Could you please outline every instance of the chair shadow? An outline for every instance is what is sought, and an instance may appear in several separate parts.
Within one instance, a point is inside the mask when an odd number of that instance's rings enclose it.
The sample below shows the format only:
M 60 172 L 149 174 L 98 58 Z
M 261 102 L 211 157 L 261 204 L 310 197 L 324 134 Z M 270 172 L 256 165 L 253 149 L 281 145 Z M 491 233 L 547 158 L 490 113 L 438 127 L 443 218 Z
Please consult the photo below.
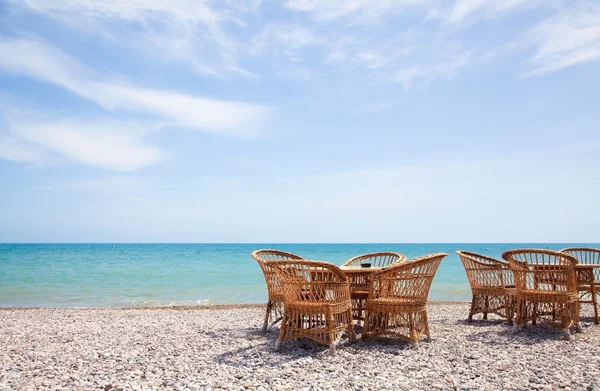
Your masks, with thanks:
M 214 335 L 227 333 L 231 336 L 234 331 L 234 337 L 241 338 L 251 342 L 250 346 L 236 348 L 220 354 L 215 357 L 217 361 L 236 367 L 247 366 L 245 359 L 250 356 L 259 356 L 267 354 L 267 360 L 263 360 L 262 366 L 275 367 L 293 360 L 303 358 L 320 359 L 327 356 L 328 350 L 328 346 L 320 344 L 308 338 L 300 338 L 284 342 L 279 352 L 275 352 L 274 348 L 279 335 L 279 328 L 273 327 L 265 333 L 254 328 L 249 328 L 235 331 L 222 329 L 213 331 Z M 339 346 L 344 349 L 348 344 L 348 338 L 344 336 Z

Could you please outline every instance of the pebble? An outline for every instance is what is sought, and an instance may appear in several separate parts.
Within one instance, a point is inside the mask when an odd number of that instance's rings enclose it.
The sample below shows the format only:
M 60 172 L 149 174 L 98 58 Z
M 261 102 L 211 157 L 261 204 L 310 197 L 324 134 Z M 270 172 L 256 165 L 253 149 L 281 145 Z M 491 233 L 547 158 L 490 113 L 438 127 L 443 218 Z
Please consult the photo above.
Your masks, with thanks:
M 430 304 L 428 310 L 433 341 L 414 349 L 400 339 L 380 338 L 348 344 L 345 337 L 334 357 L 327 354 L 327 347 L 308 340 L 287 341 L 278 354 L 273 351 L 278 334 L 278 325 L 263 335 L 259 330 L 264 313 L 262 308 L 244 307 L 224 309 L 52 309 L 0 310 L 0 349 L 0 389 L 60 389 L 120 391 L 139 390 L 238 390 L 242 391 L 301 390 L 409 390 L 413 389 L 526 390 L 587 390 L 600 382 L 600 327 L 590 322 L 590 306 L 583 305 L 584 331 L 569 342 L 564 341 L 560 331 L 543 324 L 527 327 L 513 336 L 507 323 L 492 315 L 488 321 L 481 321 L 478 315 L 471 325 L 465 322 L 469 306 L 464 304 Z M 556 368 L 569 368 L 569 373 L 561 372 Z

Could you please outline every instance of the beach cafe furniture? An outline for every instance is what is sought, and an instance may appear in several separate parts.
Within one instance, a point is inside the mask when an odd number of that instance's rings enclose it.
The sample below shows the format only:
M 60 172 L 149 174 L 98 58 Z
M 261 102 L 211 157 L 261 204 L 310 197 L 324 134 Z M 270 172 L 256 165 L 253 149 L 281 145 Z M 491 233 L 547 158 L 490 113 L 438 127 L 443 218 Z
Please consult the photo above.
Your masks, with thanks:
M 288 260 L 302 260 L 303 258 L 295 254 L 276 250 L 264 249 L 252 252 L 251 256 L 257 261 L 263 272 L 267 287 L 268 293 L 268 298 L 264 320 L 261 332 L 266 333 L 270 320 L 272 326 L 282 319 L 284 298 L 280 283 L 277 275 L 271 264 L 273 261 Z
M 508 262 L 503 261 L 479 254 L 465 251 L 456 251 L 462 262 L 466 272 L 472 292 L 472 298 L 470 311 L 468 317 L 468 322 L 472 322 L 473 315 L 483 313 L 483 320 L 487 319 L 488 313 L 493 313 L 507 319 L 511 325 L 514 311 L 514 296 L 516 292 L 513 273 Z
M 362 339 L 383 335 L 395 336 L 410 342 L 415 346 L 418 346 L 418 341 L 424 336 L 430 341 L 430 332 L 427 317 L 427 300 L 431 284 L 440 263 L 447 254 L 437 253 L 416 258 L 412 260 L 392 265 L 373 274 L 366 305 L 365 321 L 362 333 Z
M 598 296 L 600 293 L 600 249 L 588 248 L 567 248 L 559 251 L 574 256 L 578 262 L 575 266 L 579 296 L 579 304 L 588 303 L 593 305 L 594 313 L 594 323 L 599 324 Z
M 568 254 L 554 251 L 538 249 L 518 249 L 504 252 L 501 257 L 508 261 L 513 271 L 516 285 L 515 299 L 516 317 L 513 328 L 514 333 L 520 330 L 525 323 L 529 321 L 535 324 L 538 319 L 546 320 L 550 325 L 560 328 L 567 340 L 571 340 L 570 327 L 576 325 L 577 332 L 581 332 L 579 314 L 578 291 L 575 272 L 576 258 Z
M 348 279 L 338 266 L 324 262 L 301 260 L 291 260 L 287 261 L 276 261 L 271 264 L 275 269 L 282 288 L 284 300 L 284 309 L 279 336 L 274 350 L 279 351 L 283 342 L 300 337 L 307 337 L 321 344 L 328 345 L 330 354 L 334 354 L 338 343 L 344 334 L 348 334 L 352 343 L 355 339 L 352 317 L 352 309 Z
M 352 301 L 353 319 L 359 321 L 364 320 L 364 315 L 365 303 L 369 292 L 370 280 L 373 273 L 380 270 L 384 267 L 397 263 L 406 261 L 406 257 L 401 254 L 393 252 L 376 252 L 357 256 L 349 259 L 343 264 L 341 268 L 348 277 L 350 282 L 350 292 Z

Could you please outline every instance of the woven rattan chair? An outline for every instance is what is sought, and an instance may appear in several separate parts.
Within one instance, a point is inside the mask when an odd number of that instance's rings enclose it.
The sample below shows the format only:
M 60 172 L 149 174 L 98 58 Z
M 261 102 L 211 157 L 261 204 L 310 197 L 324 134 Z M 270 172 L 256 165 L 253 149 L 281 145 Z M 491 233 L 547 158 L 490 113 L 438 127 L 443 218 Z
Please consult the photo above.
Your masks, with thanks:
M 440 263 L 447 254 L 439 253 L 421 257 L 391 266 L 376 273 L 373 277 L 366 306 L 365 324 L 361 338 L 365 339 L 380 335 L 393 335 L 410 342 L 415 346 L 418 346 L 418 342 L 424 335 L 429 341 L 430 333 L 427 317 L 427 300 L 431 284 Z
M 272 326 L 282 319 L 283 313 L 283 303 L 284 299 L 279 280 L 275 271 L 271 265 L 271 262 L 285 260 L 302 260 L 302 257 L 291 253 L 275 250 L 264 249 L 252 252 L 251 256 L 257 261 L 263 272 L 268 291 L 268 298 L 262 330 L 263 334 L 266 332 L 270 321 Z
M 600 324 L 598 305 L 598 295 L 600 295 L 600 249 L 588 248 L 567 248 L 560 251 L 575 257 L 578 261 L 578 265 L 576 269 L 579 297 L 579 304 L 588 303 L 593 305 L 594 313 L 594 324 Z
M 325 345 L 329 345 L 329 353 L 334 355 L 337 344 L 345 333 L 349 334 L 351 342 L 355 340 L 355 336 L 352 321 L 352 314 L 348 279 L 338 267 L 330 263 L 304 260 L 280 261 L 272 264 L 275 268 L 282 287 L 284 298 L 284 310 L 279 337 L 276 344 L 275 351 L 280 350 L 282 343 L 295 338 L 307 337 Z
M 514 277 L 509 264 L 506 262 L 475 253 L 464 251 L 456 251 L 462 262 L 468 278 L 472 292 L 472 299 L 471 306 L 467 322 L 471 322 L 474 314 L 483 313 L 483 320 L 487 319 L 488 313 L 493 313 L 507 319 L 511 325 L 514 312 L 514 296 L 515 292 Z
M 580 333 L 578 293 L 574 266 L 578 263 L 573 256 L 555 251 L 536 249 L 519 249 L 504 252 L 501 257 L 508 261 L 513 271 L 516 285 L 516 317 L 513 328 L 514 332 L 520 330 L 525 323 L 531 320 L 534 325 L 540 319 L 545 320 L 550 324 L 563 330 L 566 340 L 571 339 L 570 327 L 575 324 Z
M 352 301 L 353 319 L 359 321 L 364 320 L 365 303 L 369 293 L 370 277 L 372 273 L 366 270 L 365 273 L 354 273 L 349 277 L 351 297 Z M 351 258 L 344 263 L 343 266 L 360 266 L 364 264 L 369 264 L 373 267 L 386 267 L 392 264 L 406 261 L 406 257 L 400 253 L 390 252 L 377 252 L 368 254 L 361 255 Z

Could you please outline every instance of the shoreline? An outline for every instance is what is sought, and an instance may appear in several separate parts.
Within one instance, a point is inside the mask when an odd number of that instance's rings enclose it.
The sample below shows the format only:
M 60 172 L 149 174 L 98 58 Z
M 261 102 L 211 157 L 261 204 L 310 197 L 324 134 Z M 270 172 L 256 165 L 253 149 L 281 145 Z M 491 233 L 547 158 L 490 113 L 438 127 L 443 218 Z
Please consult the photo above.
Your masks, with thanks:
M 0 307 L 0 311 L 40 310 L 179 310 L 183 311 L 200 310 L 224 310 L 235 309 L 258 308 L 264 308 L 267 303 L 245 303 L 243 304 L 217 304 L 211 305 L 183 306 L 156 306 L 134 307 Z M 462 305 L 470 303 L 470 301 L 429 301 L 427 305 Z

